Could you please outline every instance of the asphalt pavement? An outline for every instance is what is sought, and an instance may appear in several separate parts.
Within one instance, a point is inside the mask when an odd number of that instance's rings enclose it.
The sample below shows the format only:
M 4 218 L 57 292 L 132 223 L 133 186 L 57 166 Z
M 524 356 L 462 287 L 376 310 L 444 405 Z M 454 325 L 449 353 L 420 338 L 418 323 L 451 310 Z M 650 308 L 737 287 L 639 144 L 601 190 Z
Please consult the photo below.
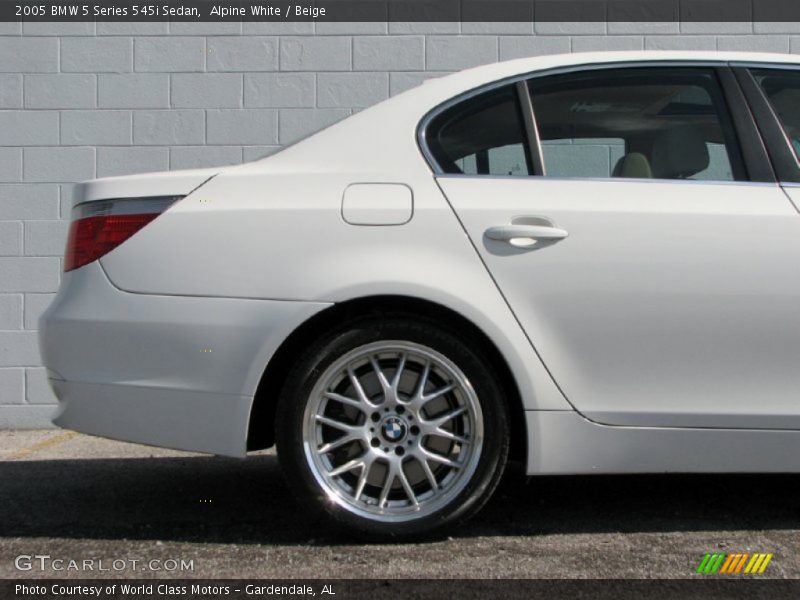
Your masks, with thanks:
M 765 552 L 775 554 L 762 577 L 795 578 L 800 577 L 800 476 L 790 475 L 525 477 L 520 467 L 510 469 L 490 503 L 478 516 L 447 538 L 419 544 L 376 545 L 355 541 L 320 522 L 310 521 L 286 488 L 274 453 L 267 451 L 242 460 L 184 453 L 110 441 L 58 430 L 0 432 L 0 578 L 168 577 L 225 578 L 695 578 L 695 571 L 705 553 Z M 75 560 L 79 568 L 66 568 Z M 106 571 L 97 570 L 101 559 Z

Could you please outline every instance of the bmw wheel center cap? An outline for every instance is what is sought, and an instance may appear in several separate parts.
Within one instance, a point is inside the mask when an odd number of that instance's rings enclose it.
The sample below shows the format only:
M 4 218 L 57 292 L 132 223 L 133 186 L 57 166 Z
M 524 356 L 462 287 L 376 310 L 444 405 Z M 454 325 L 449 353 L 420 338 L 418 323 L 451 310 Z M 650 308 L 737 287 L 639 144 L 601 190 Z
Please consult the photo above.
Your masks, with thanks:
M 404 421 L 400 418 L 396 416 L 390 416 L 384 420 L 381 426 L 381 431 L 385 440 L 392 443 L 397 443 L 403 440 L 407 434 L 407 427 Z

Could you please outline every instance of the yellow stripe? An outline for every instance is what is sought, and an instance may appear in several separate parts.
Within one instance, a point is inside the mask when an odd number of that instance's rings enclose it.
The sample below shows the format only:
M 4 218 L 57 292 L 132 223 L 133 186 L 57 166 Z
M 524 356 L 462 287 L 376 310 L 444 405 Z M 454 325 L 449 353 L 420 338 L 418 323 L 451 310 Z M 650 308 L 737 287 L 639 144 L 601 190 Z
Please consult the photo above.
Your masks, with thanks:
M 736 573 L 740 573 L 749 555 L 748 553 L 744 553 L 743 555 L 742 553 L 741 559 L 736 566 L 735 571 L 731 571 Z
M 738 556 L 737 554 L 729 554 L 719 571 L 719 573 L 726 573 L 729 566 Z
M 751 573 L 757 573 L 760 566 L 766 555 L 762 553 L 755 555 L 759 558 L 758 559 L 751 569 Z
M 5 456 L 3 459 L 11 461 L 20 459 L 35 453 L 46 448 L 63 443 L 79 435 L 77 432 L 65 432 L 60 434 L 47 438 L 29 446 L 13 452 Z
M 759 574 L 764 573 L 765 570 L 767 566 L 771 560 L 774 554 L 770 553 L 766 555 L 764 560 L 762 563 L 758 572 Z
M 751 573 L 757 564 L 760 560 L 762 555 L 758 553 L 754 553 L 752 557 L 744 571 L 744 573 Z

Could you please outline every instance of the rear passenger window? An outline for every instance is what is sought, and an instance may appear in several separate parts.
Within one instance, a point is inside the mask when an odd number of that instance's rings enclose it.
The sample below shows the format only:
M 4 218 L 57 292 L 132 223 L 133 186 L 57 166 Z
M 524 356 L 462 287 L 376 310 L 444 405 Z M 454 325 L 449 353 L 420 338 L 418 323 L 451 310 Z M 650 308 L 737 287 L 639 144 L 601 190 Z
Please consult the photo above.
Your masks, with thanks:
M 530 160 L 519 101 L 515 87 L 511 85 L 464 101 L 438 115 L 428 126 L 425 135 L 429 150 L 443 172 L 482 175 L 526 176 L 531 174 Z
M 800 158 L 800 71 L 776 70 L 754 70 L 753 74 L 767 97 L 779 119 L 797 157 Z
M 660 68 L 656 69 L 630 68 L 603 70 L 533 78 L 529 84 L 542 150 L 545 174 L 558 177 L 717 180 L 726 181 L 747 178 L 725 101 L 713 71 L 704 69 Z
M 621 138 L 612 138 L 598 137 L 596 138 L 571 138 L 542 140 L 541 146 L 545 162 L 547 175 L 557 177 L 571 177 L 576 176 L 602 178 L 608 177 L 611 169 L 610 165 L 616 165 L 619 160 L 625 153 L 625 140 Z

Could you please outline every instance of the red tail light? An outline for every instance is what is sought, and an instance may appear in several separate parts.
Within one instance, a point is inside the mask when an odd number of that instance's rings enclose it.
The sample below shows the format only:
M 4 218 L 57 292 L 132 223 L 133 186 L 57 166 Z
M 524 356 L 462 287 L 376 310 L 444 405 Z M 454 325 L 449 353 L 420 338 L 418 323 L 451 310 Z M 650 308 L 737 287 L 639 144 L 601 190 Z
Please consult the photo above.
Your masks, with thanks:
M 170 205 L 180 197 L 159 197 L 115 200 L 91 202 L 76 206 L 74 210 L 74 219 L 70 228 L 65 256 L 64 267 L 65 272 L 81 267 L 98 259 L 120 245 L 161 214 Z
M 64 265 L 64 271 L 69 271 L 83 266 L 96 260 L 118 246 L 159 215 L 155 214 L 143 214 L 116 216 L 100 216 L 84 218 L 72 223 L 68 239 Z

